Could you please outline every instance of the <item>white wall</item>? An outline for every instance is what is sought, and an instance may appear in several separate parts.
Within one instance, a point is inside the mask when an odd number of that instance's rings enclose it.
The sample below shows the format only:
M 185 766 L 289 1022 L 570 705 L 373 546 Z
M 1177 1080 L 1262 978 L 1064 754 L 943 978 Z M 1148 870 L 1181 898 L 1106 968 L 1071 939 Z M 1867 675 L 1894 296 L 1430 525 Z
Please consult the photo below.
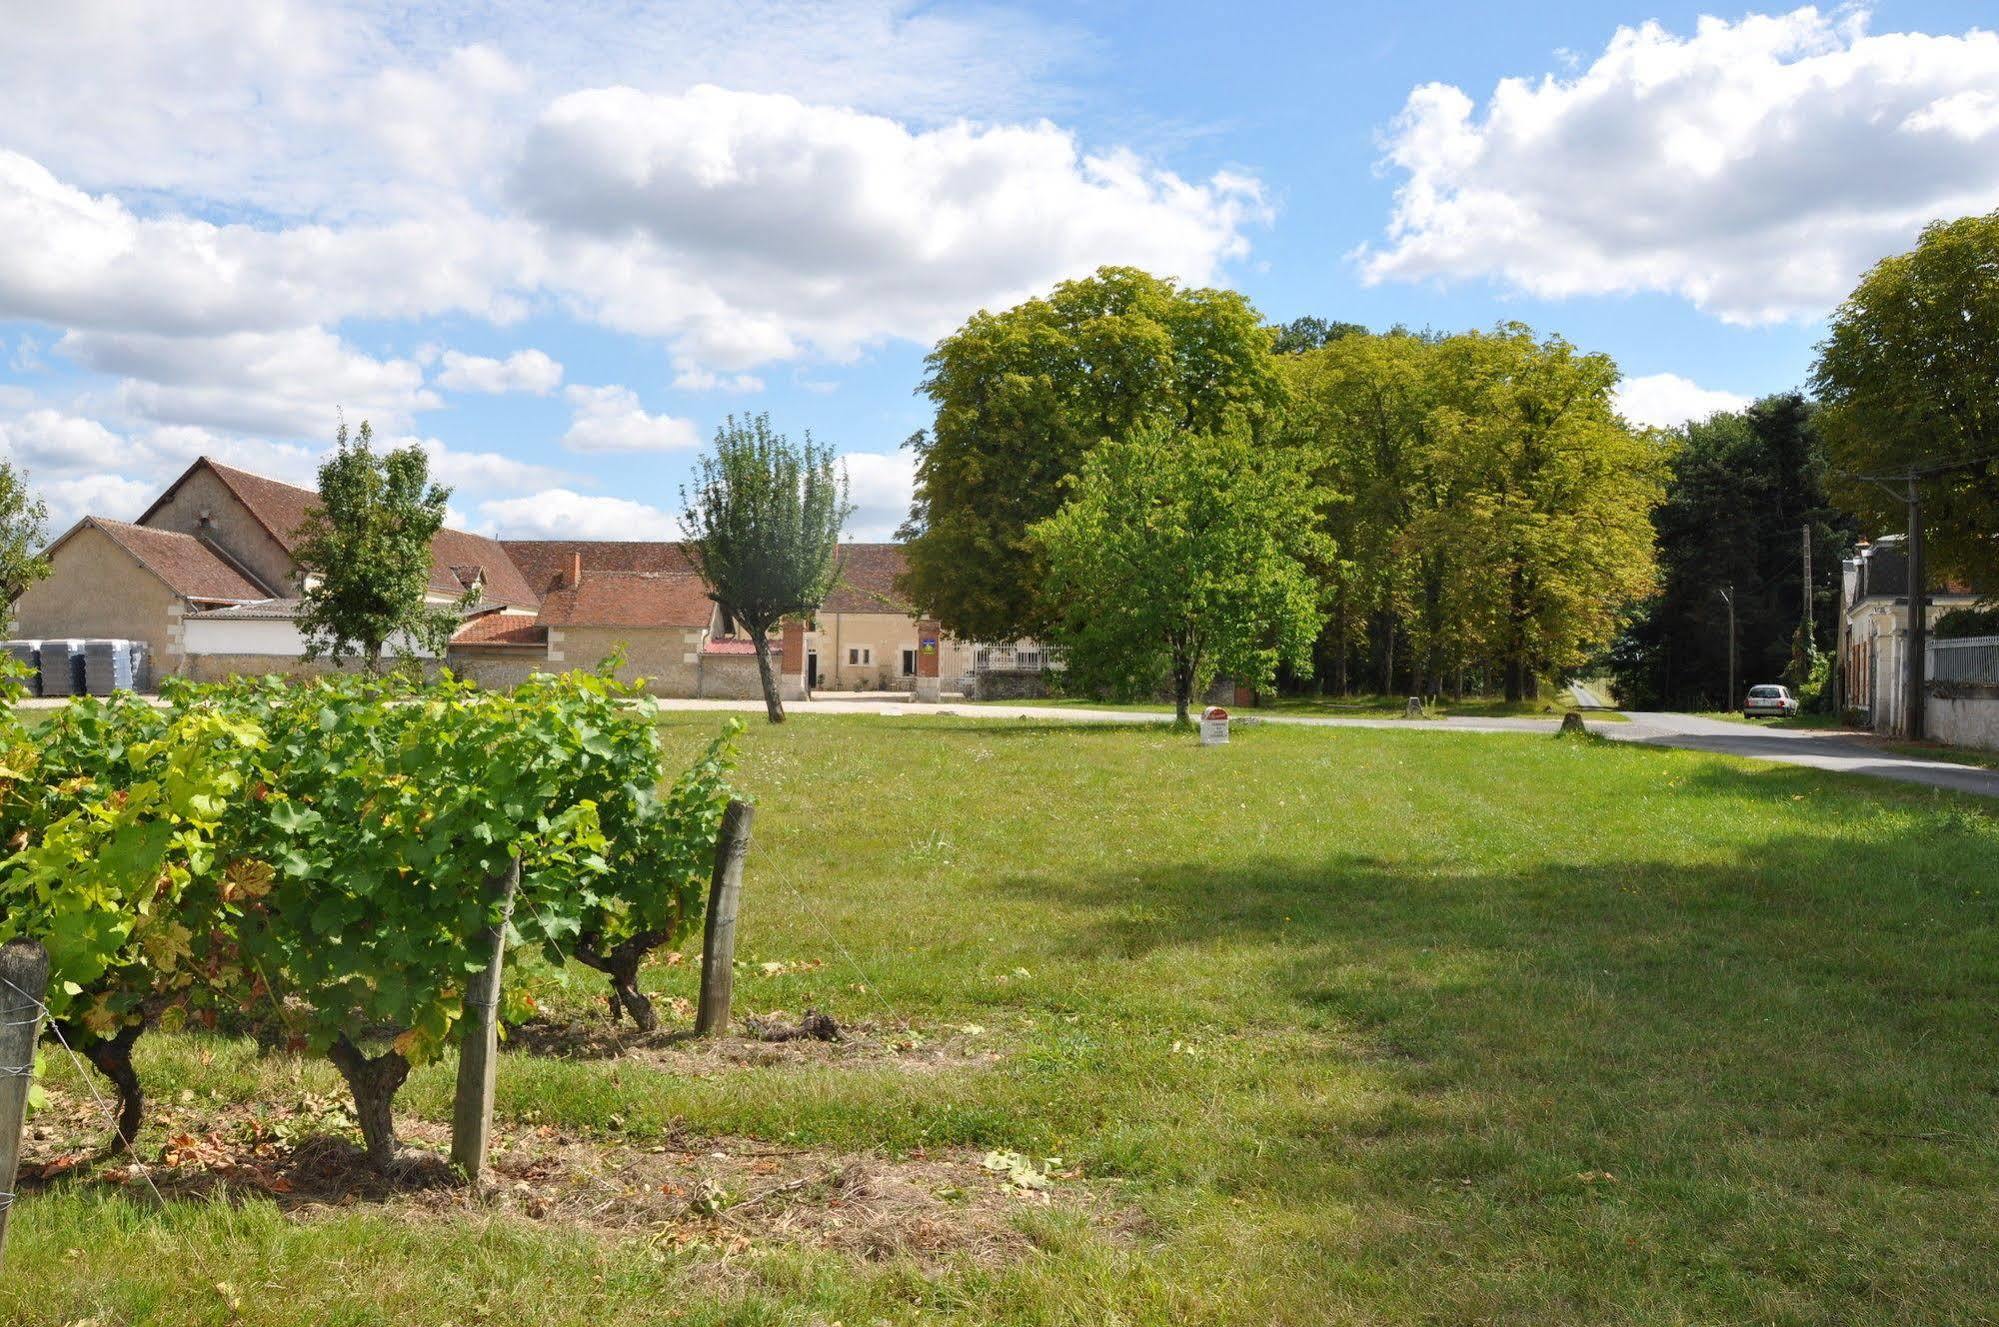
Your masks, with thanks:
M 285 619 L 219 619 L 187 618 L 182 624 L 184 648 L 189 655 L 201 654 L 280 657 L 295 659 L 304 653 L 305 641 L 291 620 Z M 404 640 L 391 648 L 421 658 L 436 657 L 431 651 L 411 647 L 410 641 Z

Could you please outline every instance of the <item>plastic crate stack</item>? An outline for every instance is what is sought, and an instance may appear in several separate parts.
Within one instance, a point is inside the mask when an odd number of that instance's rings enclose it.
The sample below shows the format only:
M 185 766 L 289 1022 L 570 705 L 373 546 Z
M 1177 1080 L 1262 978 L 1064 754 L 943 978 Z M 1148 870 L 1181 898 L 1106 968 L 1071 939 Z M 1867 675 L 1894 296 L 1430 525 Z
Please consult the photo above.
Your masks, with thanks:
M 7 655 L 27 670 L 27 676 L 22 679 L 31 695 L 41 695 L 40 652 L 42 642 L 38 640 L 11 640 L 4 643 L 4 648 Z
M 85 641 L 73 638 L 45 640 L 41 643 L 40 658 L 41 694 L 48 696 L 68 696 L 86 694 L 85 665 Z
M 106 697 L 116 690 L 135 690 L 130 641 L 119 639 L 92 639 L 85 642 L 84 657 L 85 682 L 88 694 Z

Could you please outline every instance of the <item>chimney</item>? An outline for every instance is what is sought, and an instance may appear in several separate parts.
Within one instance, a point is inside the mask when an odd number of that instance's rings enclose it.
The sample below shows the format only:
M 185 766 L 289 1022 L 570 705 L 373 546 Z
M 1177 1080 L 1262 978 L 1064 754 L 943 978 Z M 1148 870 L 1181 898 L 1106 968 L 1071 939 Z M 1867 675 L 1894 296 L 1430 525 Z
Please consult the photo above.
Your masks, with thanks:
M 582 566 L 582 560 L 580 550 L 572 551 L 570 567 L 569 588 L 580 589 Z

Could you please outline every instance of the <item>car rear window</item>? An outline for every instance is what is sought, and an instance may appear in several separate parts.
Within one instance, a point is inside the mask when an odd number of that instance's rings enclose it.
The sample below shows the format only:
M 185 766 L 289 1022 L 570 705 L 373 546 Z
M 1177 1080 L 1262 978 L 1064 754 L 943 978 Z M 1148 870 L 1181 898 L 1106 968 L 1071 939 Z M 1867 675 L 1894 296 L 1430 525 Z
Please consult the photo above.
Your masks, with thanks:
M 1751 688 L 1748 694 L 1752 698 L 1769 699 L 1778 698 L 1781 694 L 1781 689 L 1773 686 L 1757 686 Z

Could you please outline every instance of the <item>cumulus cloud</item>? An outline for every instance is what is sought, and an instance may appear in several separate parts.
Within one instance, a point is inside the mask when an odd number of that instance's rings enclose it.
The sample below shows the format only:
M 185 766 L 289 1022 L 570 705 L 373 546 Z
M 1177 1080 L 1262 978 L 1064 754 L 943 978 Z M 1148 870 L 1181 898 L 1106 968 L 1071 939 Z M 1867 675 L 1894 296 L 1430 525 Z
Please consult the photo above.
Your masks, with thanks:
M 1751 403 L 1749 397 L 1725 391 L 1703 388 L 1688 378 L 1671 372 L 1624 379 L 1614 393 L 1614 407 L 1630 423 L 1642 426 L 1670 428 L 1720 412 L 1742 410 Z
M 703 86 L 672 96 L 619 87 L 575 92 L 554 100 L 529 136 L 512 189 L 516 204 L 546 228 L 550 266 L 575 307 L 615 328 L 674 339 L 677 351 L 696 364 L 734 370 L 793 357 L 806 345 L 836 357 L 880 337 L 932 338 L 981 305 L 1002 305 L 1106 262 L 1126 262 L 1200 283 L 1247 249 L 1246 228 L 1269 214 L 1256 181 L 1233 173 L 1191 182 L 1121 151 L 1091 153 L 1053 123 L 913 129 L 893 119 L 786 97 Z
M 891 540 L 896 530 L 908 517 L 914 486 L 914 455 L 906 450 L 892 453 L 847 453 L 842 458 L 849 484 L 849 498 L 855 509 L 843 533 L 846 538 L 869 542 Z
M 467 355 L 454 350 L 444 350 L 436 383 L 447 390 L 490 394 L 523 393 L 547 395 L 560 385 L 563 375 L 562 365 L 540 350 L 531 348 L 516 352 L 504 359 Z
M 1974 29 L 1960 36 L 1867 32 L 1865 13 L 1802 8 L 1784 15 L 1699 20 L 1692 36 L 1678 36 L 1654 22 L 1620 29 L 1600 56 L 1575 75 L 1503 80 L 1482 108 L 1458 87 L 1431 83 L 1413 91 L 1387 138 L 1387 165 L 1402 176 L 1387 242 L 1357 254 L 1367 280 L 1489 278 L 1539 297 L 1638 292 L 1675 293 L 1730 322 L 1751 324 L 1823 316 L 1874 260 L 1909 246 L 1925 221 L 1993 208 L 1999 193 L 1999 33 Z
M 588 453 L 621 453 L 666 451 L 696 446 L 699 440 L 694 424 L 689 420 L 645 412 L 633 390 L 619 385 L 597 386 L 574 385 L 564 393 L 573 408 L 572 422 L 561 443 L 569 451 Z
M 674 517 L 653 506 L 623 498 L 582 494 L 566 488 L 554 488 L 526 496 L 488 501 L 479 508 L 487 524 L 502 538 L 660 539 L 677 537 L 678 525 Z

